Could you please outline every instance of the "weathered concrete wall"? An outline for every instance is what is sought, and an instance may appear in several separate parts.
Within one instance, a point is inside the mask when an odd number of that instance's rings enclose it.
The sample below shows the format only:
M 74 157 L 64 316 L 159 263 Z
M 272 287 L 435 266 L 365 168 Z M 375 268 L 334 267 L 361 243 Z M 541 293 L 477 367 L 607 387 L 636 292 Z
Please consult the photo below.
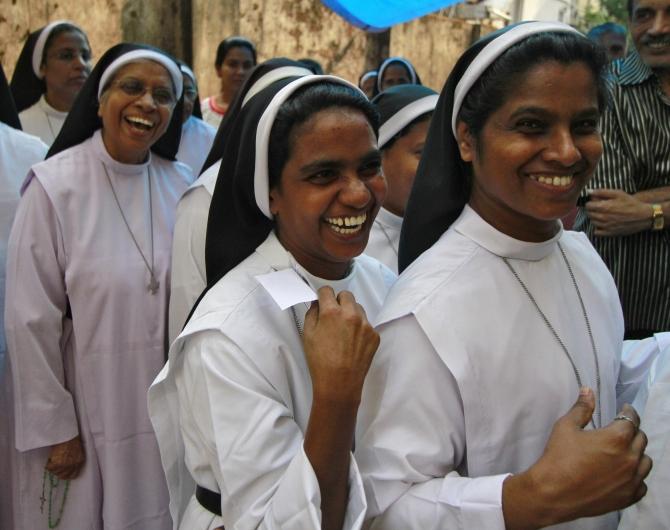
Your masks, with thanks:
M 472 40 L 473 25 L 433 14 L 393 28 L 389 37 L 370 34 L 353 27 L 322 5 L 319 0 L 86 0 L 83 10 L 84 1 L 46 0 L 0 0 L 0 59 L 7 75 L 11 77 L 16 59 L 30 30 L 59 18 L 70 19 L 81 25 L 88 33 L 95 57 L 99 57 L 107 48 L 123 39 L 143 41 L 162 47 L 194 65 L 203 97 L 215 92 L 219 86 L 213 65 L 217 44 L 225 37 L 238 34 L 246 36 L 256 42 L 260 61 L 279 55 L 293 58 L 310 57 L 320 62 L 326 71 L 356 81 L 363 71 L 374 65 L 375 58 L 386 51 L 388 38 L 391 54 L 405 56 L 415 64 L 425 84 L 439 91 L 457 58 Z

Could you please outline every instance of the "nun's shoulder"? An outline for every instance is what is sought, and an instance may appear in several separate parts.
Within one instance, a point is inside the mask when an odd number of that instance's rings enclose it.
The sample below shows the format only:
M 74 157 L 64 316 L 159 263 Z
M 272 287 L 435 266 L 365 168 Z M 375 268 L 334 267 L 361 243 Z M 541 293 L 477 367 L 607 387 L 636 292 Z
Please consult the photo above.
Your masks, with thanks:
M 33 166 L 32 170 L 37 178 L 41 181 L 45 188 L 61 185 L 72 186 L 78 187 L 80 180 L 90 180 L 90 173 L 89 168 L 94 156 L 91 144 L 93 139 L 89 138 L 81 143 L 66 149 Z
M 388 294 L 382 310 L 376 320 L 377 325 L 385 323 L 418 311 L 423 307 L 434 302 L 434 298 L 450 291 L 449 286 L 455 282 L 461 283 L 469 281 L 468 267 L 481 253 L 478 246 L 455 230 L 449 228 L 435 244 L 423 253 L 406 269 L 402 272 Z
M 20 130 L 11 127 L 1 122 L 0 123 L 0 144 L 9 152 L 13 153 L 13 156 L 20 157 L 26 155 L 31 156 L 35 162 L 39 162 L 44 159 L 48 150 L 48 146 L 38 137 Z
M 379 284 L 387 290 L 394 284 L 397 279 L 397 275 L 392 270 L 375 258 L 366 254 L 362 254 L 356 258 L 356 264 L 364 275 L 372 281 Z
M 157 168 L 161 171 L 175 176 L 177 180 L 182 181 L 185 185 L 184 189 L 188 188 L 194 180 L 193 171 L 189 166 L 182 162 L 175 160 L 169 160 L 155 153 L 151 153 L 152 161 L 151 166 Z
M 279 309 L 276 304 L 257 280 L 257 276 L 272 272 L 272 266 L 258 253 L 254 252 L 242 262 L 232 269 L 211 288 L 207 292 L 198 305 L 193 315 L 182 334 L 188 334 L 207 329 L 216 329 L 224 331 L 229 326 L 233 326 L 243 317 L 257 326 L 264 313 Z

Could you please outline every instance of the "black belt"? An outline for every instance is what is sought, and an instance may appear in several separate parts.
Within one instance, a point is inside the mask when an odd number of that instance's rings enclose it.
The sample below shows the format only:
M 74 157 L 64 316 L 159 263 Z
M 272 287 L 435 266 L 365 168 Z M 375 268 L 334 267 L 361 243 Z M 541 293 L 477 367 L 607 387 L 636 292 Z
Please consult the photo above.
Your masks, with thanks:
M 220 493 L 214 492 L 198 485 L 196 487 L 196 498 L 201 505 L 210 512 L 219 516 L 221 516 L 221 497 Z

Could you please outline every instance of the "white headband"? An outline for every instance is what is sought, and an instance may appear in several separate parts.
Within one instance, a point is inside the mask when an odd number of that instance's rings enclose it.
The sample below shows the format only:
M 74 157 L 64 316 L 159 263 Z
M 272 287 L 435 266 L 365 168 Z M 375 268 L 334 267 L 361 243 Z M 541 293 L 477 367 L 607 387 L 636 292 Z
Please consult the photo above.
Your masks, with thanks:
M 45 26 L 38 36 L 37 40 L 33 49 L 32 60 L 32 67 L 35 74 L 39 79 L 43 79 L 43 76 L 40 71 L 43 58 L 44 48 L 47 40 L 52 31 L 58 26 L 64 24 L 68 24 L 77 27 L 82 33 L 85 33 L 72 22 L 67 20 L 57 20 Z
M 119 70 L 122 66 L 140 60 L 151 60 L 160 64 L 168 70 L 174 86 L 176 99 L 181 98 L 183 87 L 183 80 L 181 71 L 176 63 L 167 56 L 161 53 L 152 50 L 142 49 L 137 49 L 121 55 L 112 62 L 104 71 L 100 79 L 98 90 L 98 100 L 99 100 L 103 90 L 111 76 Z
M 257 128 L 254 177 L 254 192 L 257 205 L 263 214 L 269 219 L 273 219 L 269 203 L 269 175 L 268 158 L 269 138 L 274 121 L 281 105 L 301 86 L 322 81 L 331 81 L 335 83 L 351 87 L 364 96 L 363 92 L 355 85 L 338 77 L 330 75 L 307 75 L 290 83 L 281 89 L 274 97 L 260 118 Z
M 246 105 L 250 99 L 274 82 L 289 77 L 300 77 L 308 75 L 313 75 L 312 71 L 303 67 L 289 66 L 285 66 L 274 69 L 268 72 L 255 81 L 246 94 L 242 102 L 242 108 Z
M 422 115 L 434 110 L 440 97 L 436 94 L 426 96 L 411 103 L 402 108 L 387 120 L 379 129 L 379 134 L 378 145 L 380 149 L 394 136 L 412 121 Z
M 186 65 L 182 64 L 179 64 L 181 72 L 189 77 L 193 82 L 197 90 L 197 81 L 194 73 L 193 70 Z
M 411 79 L 409 84 L 417 84 L 417 79 L 415 70 L 411 63 L 405 59 L 401 57 L 392 57 L 385 60 L 380 67 L 378 73 L 377 83 L 377 87 L 380 93 L 382 90 L 381 86 L 384 70 L 393 63 L 396 62 L 403 64 L 407 69 Z
M 484 72 L 504 51 L 533 34 L 544 32 L 560 32 L 582 34 L 567 24 L 556 22 L 530 22 L 522 23 L 499 36 L 485 46 L 469 65 L 456 87 L 454 94 L 454 103 L 452 113 L 452 132 L 456 138 L 456 125 L 457 117 L 465 97 L 477 80 Z

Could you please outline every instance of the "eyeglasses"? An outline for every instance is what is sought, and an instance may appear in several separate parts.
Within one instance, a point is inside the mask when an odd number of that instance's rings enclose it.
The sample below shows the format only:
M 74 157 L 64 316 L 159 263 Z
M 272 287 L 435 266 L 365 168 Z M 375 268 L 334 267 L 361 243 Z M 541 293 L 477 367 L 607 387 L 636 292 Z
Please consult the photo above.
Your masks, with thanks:
M 136 98 L 142 97 L 149 90 L 156 105 L 170 107 L 176 105 L 176 99 L 172 90 L 168 88 L 164 87 L 148 88 L 142 81 L 135 79 L 124 79 L 111 83 L 116 86 L 127 95 Z

